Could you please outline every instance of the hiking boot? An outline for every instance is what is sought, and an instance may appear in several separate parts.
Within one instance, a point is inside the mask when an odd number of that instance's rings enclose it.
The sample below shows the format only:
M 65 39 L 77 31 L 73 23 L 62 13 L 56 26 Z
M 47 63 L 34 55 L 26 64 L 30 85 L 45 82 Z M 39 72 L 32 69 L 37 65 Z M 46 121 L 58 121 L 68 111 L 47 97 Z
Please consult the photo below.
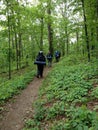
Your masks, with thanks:
M 35 76 L 38 78 L 39 78 L 39 75 Z

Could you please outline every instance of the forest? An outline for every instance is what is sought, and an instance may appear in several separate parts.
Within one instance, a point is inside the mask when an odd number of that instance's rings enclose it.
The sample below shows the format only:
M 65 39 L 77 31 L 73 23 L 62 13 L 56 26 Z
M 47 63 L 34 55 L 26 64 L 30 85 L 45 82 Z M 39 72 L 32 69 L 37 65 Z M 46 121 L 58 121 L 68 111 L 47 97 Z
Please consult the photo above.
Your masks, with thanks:
M 20 94 L 23 90 L 27 88 L 28 84 L 35 78 L 36 70 L 36 65 L 34 65 L 34 61 L 39 51 L 43 51 L 46 57 L 47 54 L 50 50 L 53 56 L 52 66 L 49 70 L 49 74 L 42 79 L 44 79 L 39 91 L 38 99 L 33 103 L 33 108 L 35 111 L 33 115 L 30 119 L 26 120 L 23 130 L 98 130 L 98 0 L 0 0 L 0 112 L 2 112 L 4 103 L 5 104 L 16 95 Z M 61 53 L 61 57 L 58 63 L 55 62 L 54 52 L 58 49 Z M 1 115 L 0 119 L 3 118 Z M 46 68 L 48 67 L 46 64 Z

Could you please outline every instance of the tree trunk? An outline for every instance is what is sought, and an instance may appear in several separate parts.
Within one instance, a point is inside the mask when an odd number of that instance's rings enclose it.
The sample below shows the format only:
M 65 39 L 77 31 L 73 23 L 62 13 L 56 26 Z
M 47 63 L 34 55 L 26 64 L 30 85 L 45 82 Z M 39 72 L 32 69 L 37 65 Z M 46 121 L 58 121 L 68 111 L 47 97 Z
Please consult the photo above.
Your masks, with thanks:
M 53 41 L 53 28 L 52 30 L 50 15 L 51 17 L 51 8 L 50 10 L 51 3 L 50 5 L 51 1 L 49 1 L 48 6 L 47 12 L 49 16 L 48 27 L 48 36 L 49 46 L 49 50 L 53 55 L 53 43 L 52 45 Z
M 78 30 L 76 30 L 76 34 L 77 46 L 77 52 L 79 52 L 79 44 L 78 46 L 79 40 L 79 34 Z
M 65 29 L 66 39 L 66 53 L 68 56 L 69 52 L 69 40 L 68 36 L 67 25 Z
M 17 36 L 16 29 L 15 31 L 15 38 L 16 50 L 16 66 L 17 70 L 19 69 L 18 60 L 19 62 L 18 57 L 18 47 Z
M 53 55 L 53 44 L 52 46 L 53 38 L 53 32 L 51 26 L 51 24 L 48 24 L 48 36 L 49 46 L 49 50 Z
M 9 5 L 8 1 L 6 1 L 7 5 L 7 15 L 8 29 L 8 41 L 9 51 L 8 55 L 9 69 L 9 79 L 11 79 L 11 33 L 10 20 L 10 16 L 9 9 Z
M 98 0 L 96 0 L 96 11 L 97 23 L 98 23 L 98 5 Z M 97 42 L 98 40 L 98 24 L 97 25 L 96 29 L 97 37 Z
M 87 28 L 87 19 L 85 13 L 84 0 L 81 0 L 82 4 L 83 11 L 84 21 L 85 34 L 86 39 L 86 43 L 88 55 L 88 61 L 90 61 L 90 50 L 89 41 Z
M 22 35 L 19 31 L 19 66 L 21 69 L 21 60 L 22 54 L 21 56 L 22 52 L 22 44 L 21 35 Z
M 9 13 L 8 16 L 8 33 L 9 45 L 9 57 L 8 55 L 9 61 L 9 79 L 11 79 L 11 50 L 10 52 L 11 48 L 11 41 L 10 28 L 10 22 Z
M 90 37 L 92 38 L 90 38 L 91 44 L 91 55 L 94 56 L 95 45 L 94 40 L 94 35 L 93 28 L 91 28 L 91 33 Z
M 97 37 L 96 35 L 97 44 L 98 42 L 98 0 L 96 0 L 96 11 L 97 23 L 96 31 Z M 96 55 L 97 60 L 98 58 L 98 45 L 96 45 L 97 46 Z
M 41 19 L 41 30 L 40 43 L 40 50 L 43 50 L 43 29 L 44 25 L 43 20 L 43 16 Z

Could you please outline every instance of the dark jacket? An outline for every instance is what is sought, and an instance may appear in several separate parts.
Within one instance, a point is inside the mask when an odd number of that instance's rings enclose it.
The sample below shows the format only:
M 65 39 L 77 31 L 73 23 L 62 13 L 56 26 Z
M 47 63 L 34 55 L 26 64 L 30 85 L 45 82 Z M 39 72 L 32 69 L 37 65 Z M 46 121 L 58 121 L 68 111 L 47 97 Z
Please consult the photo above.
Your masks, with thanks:
M 39 53 L 36 59 L 35 64 L 39 64 L 46 65 L 46 60 L 44 55 L 42 54 L 44 53 Z
M 53 57 L 51 53 L 48 53 L 46 57 L 48 58 L 46 59 L 50 61 L 51 59 L 52 61 L 52 57 Z

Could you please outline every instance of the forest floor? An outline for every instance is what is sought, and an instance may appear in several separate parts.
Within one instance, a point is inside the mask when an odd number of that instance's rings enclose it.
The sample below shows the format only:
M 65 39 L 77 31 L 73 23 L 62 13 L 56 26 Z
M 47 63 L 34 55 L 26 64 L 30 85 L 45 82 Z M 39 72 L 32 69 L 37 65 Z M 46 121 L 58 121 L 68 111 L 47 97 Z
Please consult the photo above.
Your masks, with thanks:
M 44 76 L 43 78 L 39 78 L 39 79 L 35 77 L 33 81 L 29 84 L 27 88 L 23 90 L 22 91 L 19 95 L 17 95 L 12 99 L 6 103 L 7 104 L 3 106 L 3 110 L 0 114 L 2 115 L 2 118 L 0 120 L 0 130 L 22 130 L 22 129 L 24 125 L 25 120 L 30 118 L 32 116 L 31 113 L 33 113 L 33 109 L 32 105 L 35 100 L 37 99 L 39 87 L 40 87 L 43 81 L 47 75 L 50 70 L 50 68 L 46 67 L 44 71 Z

